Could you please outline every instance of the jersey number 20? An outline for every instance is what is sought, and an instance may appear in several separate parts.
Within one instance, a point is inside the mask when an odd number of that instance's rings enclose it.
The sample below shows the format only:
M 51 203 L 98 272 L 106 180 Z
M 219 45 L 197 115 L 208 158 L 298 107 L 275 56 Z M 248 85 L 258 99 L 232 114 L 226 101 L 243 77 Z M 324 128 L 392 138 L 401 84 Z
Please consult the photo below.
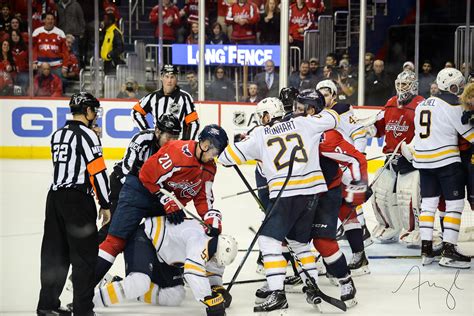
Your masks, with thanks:
M 307 154 L 304 148 L 304 145 L 300 135 L 298 134 L 288 134 L 285 138 L 279 137 L 272 138 L 267 141 L 267 144 L 269 147 L 274 145 L 276 143 L 280 146 L 279 150 L 273 161 L 275 166 L 278 171 L 290 165 L 290 161 L 281 162 L 280 160 L 287 150 L 287 143 L 291 142 L 295 140 L 297 141 L 297 145 L 300 149 L 296 150 L 301 152 L 301 157 L 298 157 L 298 152 L 295 156 L 295 162 L 307 162 L 308 160 Z
M 429 110 L 422 110 L 420 113 L 420 123 L 419 121 L 420 126 L 424 127 L 426 128 L 425 132 L 419 133 L 420 138 L 425 139 L 423 138 L 427 138 L 430 136 L 431 120 L 431 111 Z

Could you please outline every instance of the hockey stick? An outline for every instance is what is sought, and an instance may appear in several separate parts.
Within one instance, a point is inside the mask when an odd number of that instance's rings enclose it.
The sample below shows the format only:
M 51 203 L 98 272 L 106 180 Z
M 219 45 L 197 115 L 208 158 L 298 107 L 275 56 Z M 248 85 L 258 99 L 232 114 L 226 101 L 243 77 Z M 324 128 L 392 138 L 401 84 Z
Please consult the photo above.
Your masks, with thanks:
M 236 193 L 224 196 L 221 197 L 222 200 L 234 197 L 245 194 L 250 193 L 250 191 L 249 190 L 245 190 Z M 252 191 L 255 191 L 267 188 L 269 187 L 266 185 L 255 188 L 252 188 Z M 367 161 L 376 160 L 384 157 L 386 156 L 381 155 L 379 156 L 373 157 L 369 159 L 367 159 Z
M 174 201 L 183 211 L 201 224 L 205 226 L 206 228 L 211 229 L 210 225 L 207 224 L 200 218 L 185 208 L 185 207 L 176 197 L 176 196 L 165 189 L 164 188 L 160 188 L 160 192 Z
M 288 183 L 292 173 L 296 152 L 301 148 L 297 146 L 293 148 L 290 157 L 290 162 L 288 168 L 288 172 L 284 182 L 274 202 L 268 211 L 266 217 L 262 223 L 259 229 L 254 237 L 251 242 L 247 251 L 228 285 L 227 290 L 229 293 L 238 275 L 242 269 L 248 257 L 256 242 L 261 231 L 267 222 L 276 206 L 278 203 L 285 188 Z M 237 165 L 234 165 L 234 168 L 237 172 L 247 187 L 251 188 L 250 184 L 247 181 L 240 170 Z M 258 206 L 263 207 L 261 203 Z M 255 194 L 252 190 L 252 194 L 255 195 Z
M 257 283 L 266 281 L 266 279 L 255 279 L 251 280 L 246 280 L 236 281 L 232 284 L 236 285 L 239 284 L 244 284 Z M 231 282 L 227 282 L 222 285 L 229 285 L 230 283 Z
M 344 302 L 335 298 L 329 296 L 325 294 L 320 290 L 315 281 L 309 274 L 307 270 L 303 266 L 303 264 L 291 248 L 287 239 L 285 238 L 287 245 L 286 245 L 290 253 L 298 264 L 305 275 L 307 279 L 315 289 L 321 299 L 326 302 L 346 312 L 347 308 Z M 287 178 L 278 195 L 277 199 L 269 211 L 267 215 L 266 219 L 262 224 L 256 233 L 252 226 L 248 228 L 255 233 L 254 241 L 259 236 L 262 229 L 266 221 L 270 216 L 274 208 L 283 190 L 287 183 L 292 170 L 293 164 L 293 159 L 290 158 L 291 160 L 289 169 L 290 168 Z M 237 166 L 237 171 L 242 180 L 261 209 L 264 210 L 263 204 L 254 191 L 252 191 L 250 185 Z M 295 149 L 293 149 L 292 158 L 294 157 Z M 250 245 L 253 247 L 253 244 Z M 227 290 L 229 291 L 229 287 Z

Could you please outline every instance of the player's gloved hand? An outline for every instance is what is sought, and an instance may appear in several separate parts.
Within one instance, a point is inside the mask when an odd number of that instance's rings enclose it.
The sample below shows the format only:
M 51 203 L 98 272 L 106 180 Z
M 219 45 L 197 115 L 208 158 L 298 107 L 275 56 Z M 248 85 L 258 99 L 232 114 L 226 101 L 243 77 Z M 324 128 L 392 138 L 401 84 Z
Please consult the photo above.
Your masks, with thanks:
M 172 199 L 165 195 L 161 193 L 158 195 L 159 199 L 159 200 L 166 214 L 169 214 L 177 211 L 181 209 L 180 208 L 173 199 Z
M 413 159 L 414 149 L 404 141 L 403 141 L 401 145 L 401 153 L 409 162 L 413 161 Z
M 221 233 L 222 229 L 222 216 L 220 211 L 215 209 L 210 209 L 204 216 L 204 221 L 207 225 L 205 228 L 206 234 L 212 237 L 216 237 L 217 236 Z
M 225 308 L 229 308 L 231 304 L 232 300 L 232 296 L 231 295 L 223 286 L 217 285 L 210 286 L 213 293 L 221 294 L 223 296 Z
M 352 181 L 345 189 L 346 193 L 346 197 L 345 198 L 346 202 L 347 202 L 353 206 L 355 206 L 363 204 L 366 200 L 366 193 L 368 188 L 367 184 L 361 181 Z
M 206 305 L 206 310 L 207 316 L 224 316 L 226 315 L 225 310 L 224 299 L 222 295 L 222 294 L 216 292 L 212 292 L 212 296 L 206 296 L 202 302 Z
M 183 210 L 180 209 L 174 212 L 170 213 L 169 212 L 166 216 L 167 220 L 172 224 L 177 225 L 183 222 L 186 217 L 186 216 Z
M 366 132 L 367 135 L 372 137 L 376 136 L 377 132 L 377 129 L 373 123 L 372 125 L 370 125 L 365 128 Z

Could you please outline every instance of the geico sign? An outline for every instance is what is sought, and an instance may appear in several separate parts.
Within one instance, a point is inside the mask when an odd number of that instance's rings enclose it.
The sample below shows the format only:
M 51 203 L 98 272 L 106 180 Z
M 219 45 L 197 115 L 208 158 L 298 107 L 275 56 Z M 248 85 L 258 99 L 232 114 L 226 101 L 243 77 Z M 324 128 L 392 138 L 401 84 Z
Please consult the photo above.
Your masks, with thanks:
M 17 107 L 12 112 L 12 130 L 15 135 L 21 137 L 48 137 L 57 129 L 65 125 L 66 120 L 72 118 L 69 107 L 58 107 L 54 109 L 50 109 L 45 107 Z M 139 130 L 133 124 L 130 115 L 130 109 L 109 109 L 104 111 L 104 116 L 98 120 L 98 124 L 102 127 L 105 134 L 113 138 L 118 138 L 129 139 Z M 151 117 L 147 116 L 150 126 L 154 126 Z

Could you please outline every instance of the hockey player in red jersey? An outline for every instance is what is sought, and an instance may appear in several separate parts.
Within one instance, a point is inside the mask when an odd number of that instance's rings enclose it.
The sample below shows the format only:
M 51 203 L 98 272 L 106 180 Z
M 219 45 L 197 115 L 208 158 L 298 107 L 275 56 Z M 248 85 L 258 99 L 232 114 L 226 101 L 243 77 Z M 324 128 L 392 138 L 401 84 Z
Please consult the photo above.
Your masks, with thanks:
M 372 203 L 378 226 L 373 230 L 373 236 L 379 243 L 391 243 L 399 241 L 412 248 L 421 247 L 417 221 L 420 204 L 419 172 L 412 167 L 409 151 L 406 145 L 410 143 L 414 136 L 414 123 L 415 109 L 419 103 L 423 102 L 424 98 L 418 95 L 418 80 L 415 74 L 409 70 L 405 70 L 398 75 L 395 84 L 397 95 L 389 99 L 381 112 L 377 114 L 375 124 L 371 127 L 372 133 L 375 137 L 385 136 L 385 145 L 382 152 L 388 155 L 392 153 L 400 142 L 404 141 L 390 165 L 378 172 L 382 174 L 373 187 L 374 192 Z
M 227 135 L 221 127 L 215 124 L 204 127 L 199 136 L 199 141 L 188 140 L 184 141 L 172 141 L 167 143 L 143 164 L 138 177 L 131 174 L 127 175 L 119 197 L 118 205 L 105 241 L 99 247 L 99 256 L 96 268 L 96 281 L 99 282 L 112 265 L 116 257 L 125 247 L 126 241 L 135 231 L 143 217 L 158 216 L 165 216 L 171 224 L 179 224 L 185 219 L 185 213 L 173 200 L 161 193 L 160 188 L 173 193 L 180 202 L 185 205 L 192 200 L 198 213 L 209 226 L 206 231 L 209 236 L 217 236 L 221 231 L 221 215 L 219 211 L 213 209 L 213 200 L 212 185 L 216 169 L 214 159 L 224 150 L 228 143 Z

